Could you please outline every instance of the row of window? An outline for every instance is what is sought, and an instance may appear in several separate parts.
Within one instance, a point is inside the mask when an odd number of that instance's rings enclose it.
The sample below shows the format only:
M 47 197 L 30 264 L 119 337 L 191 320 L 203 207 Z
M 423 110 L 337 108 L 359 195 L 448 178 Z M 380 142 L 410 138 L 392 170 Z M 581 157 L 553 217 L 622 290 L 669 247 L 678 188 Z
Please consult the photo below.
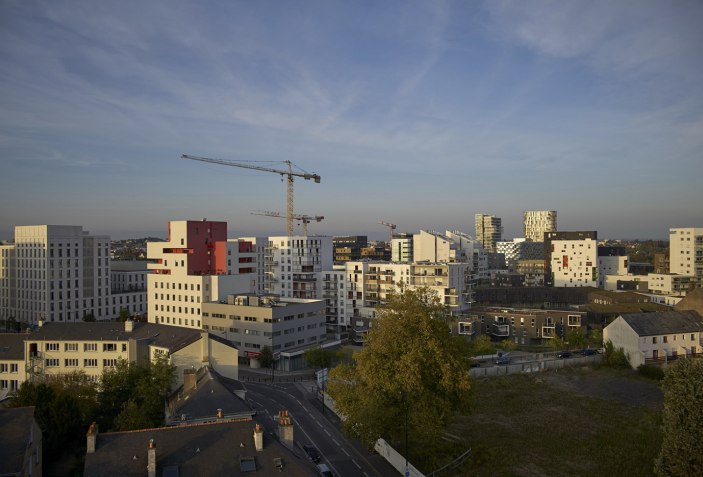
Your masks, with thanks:
M 201 324 L 200 320 L 190 319 L 175 318 L 175 316 L 171 321 L 171 317 L 157 316 L 155 318 L 157 323 L 178 325 L 181 326 L 187 326 L 196 327 L 200 328 Z
M 18 371 L 18 364 L 16 363 L 0 363 L 0 373 L 17 373 Z
M 83 359 L 83 367 L 89 368 L 93 367 L 97 367 L 99 360 L 94 358 L 88 359 Z M 73 358 L 64 359 L 64 367 L 79 367 L 79 359 Z M 56 358 L 51 358 L 45 360 L 46 367 L 59 367 L 60 360 Z M 116 359 L 103 359 L 102 362 L 103 367 L 116 367 L 118 360 Z
M 665 335 L 661 337 L 662 339 L 662 343 L 668 343 L 669 341 L 669 335 Z M 658 338 L 660 337 L 654 336 L 652 338 L 652 344 L 657 344 L 658 342 Z M 690 341 L 695 341 L 695 334 L 691 333 L 690 336 Z M 685 341 L 686 339 L 685 335 L 681 335 L 681 341 Z M 677 341 L 677 335 L 672 335 L 673 337 L 673 341 Z
M 121 344 L 121 352 L 127 352 L 127 343 L 102 343 L 102 352 L 116 352 Z M 69 352 L 77 352 L 79 349 L 79 343 L 70 342 L 68 343 L 64 343 L 64 351 Z M 83 343 L 83 352 L 94 352 L 98 351 L 98 343 Z M 45 351 L 60 351 L 60 342 L 51 342 L 49 343 L 45 343 Z

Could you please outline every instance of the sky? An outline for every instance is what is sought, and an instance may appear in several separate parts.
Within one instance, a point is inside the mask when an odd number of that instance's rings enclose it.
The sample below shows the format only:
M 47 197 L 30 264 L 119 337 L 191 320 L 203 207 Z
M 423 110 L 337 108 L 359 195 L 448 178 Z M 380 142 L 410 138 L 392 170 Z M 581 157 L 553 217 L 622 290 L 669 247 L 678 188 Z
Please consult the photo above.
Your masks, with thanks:
M 315 1 L 62 1 L 2 0 L 0 12 L 0 239 L 11 239 L 15 225 L 48 224 L 81 225 L 93 234 L 108 234 L 117 239 L 167 235 L 168 220 L 227 220 L 229 236 L 285 235 L 285 220 L 253 215 L 251 211 L 286 211 L 286 185 L 278 174 L 180 159 L 183 153 L 284 170 L 288 159 L 301 171 L 320 174 L 322 182 L 295 181 L 295 213 L 326 217 L 308 227 L 311 234 L 389 236 L 381 221 L 396 223 L 398 232 L 461 230 L 473 235 L 476 212 L 501 216 L 507 239 L 521 236 L 523 210 L 558 210 L 558 230 L 597 230 L 599 238 L 667 238 L 669 227 L 703 227 L 703 3 L 697 0 L 545 1 Z

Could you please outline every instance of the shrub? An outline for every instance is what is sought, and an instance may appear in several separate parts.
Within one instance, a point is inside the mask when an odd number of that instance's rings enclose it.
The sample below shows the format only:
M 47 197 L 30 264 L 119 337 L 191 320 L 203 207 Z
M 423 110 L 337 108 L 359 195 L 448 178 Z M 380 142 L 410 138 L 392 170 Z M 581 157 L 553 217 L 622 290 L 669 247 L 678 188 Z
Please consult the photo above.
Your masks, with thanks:
M 662 368 L 657 366 L 649 365 L 643 365 L 638 366 L 638 372 L 642 375 L 649 378 L 654 380 L 661 381 L 664 377 L 664 372 Z

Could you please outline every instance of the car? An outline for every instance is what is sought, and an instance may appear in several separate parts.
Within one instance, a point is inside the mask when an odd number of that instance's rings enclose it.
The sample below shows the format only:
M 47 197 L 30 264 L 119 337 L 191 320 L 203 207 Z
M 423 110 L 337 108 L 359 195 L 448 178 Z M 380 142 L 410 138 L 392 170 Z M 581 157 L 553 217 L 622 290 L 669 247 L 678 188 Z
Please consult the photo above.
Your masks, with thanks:
M 310 445 L 303 445 L 302 447 L 304 451 L 307 456 L 313 463 L 317 463 L 320 461 L 321 457 L 319 452 L 314 446 Z
M 471 362 L 470 364 L 470 368 L 476 368 L 481 366 L 480 362 Z
M 317 465 L 319 474 L 322 477 L 334 477 L 334 475 L 327 465 L 323 464 Z
M 500 365 L 506 365 L 510 363 L 511 362 L 511 358 L 507 356 L 501 356 L 503 357 L 499 357 L 495 362 L 495 364 Z
M 568 358 L 572 356 L 572 353 L 569 351 L 562 351 L 557 354 L 557 357 L 563 359 Z
M 581 354 L 585 356 L 590 356 L 598 354 L 598 351 L 595 349 L 589 349 L 591 348 L 582 350 Z

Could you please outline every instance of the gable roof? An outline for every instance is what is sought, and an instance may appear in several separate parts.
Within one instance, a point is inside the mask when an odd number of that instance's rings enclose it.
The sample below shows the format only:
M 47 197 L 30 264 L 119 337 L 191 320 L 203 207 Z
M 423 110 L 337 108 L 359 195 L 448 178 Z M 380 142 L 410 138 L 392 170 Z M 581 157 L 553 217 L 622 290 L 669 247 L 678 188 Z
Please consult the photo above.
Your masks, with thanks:
M 621 318 L 626 321 L 631 328 L 640 336 L 650 336 L 681 333 L 703 332 L 703 317 L 694 311 L 671 311 L 667 312 L 643 313 L 622 314 Z
M 2 333 L 0 336 L 0 360 L 24 360 L 24 342 L 28 335 L 25 333 Z
M 30 432 L 34 418 L 34 407 L 19 407 L 21 408 L 0 409 L 0 428 L 2 431 L 0 434 L 0 475 L 22 475 L 24 457 L 30 441 Z M 32 436 L 33 439 L 40 439 L 42 436 Z
M 246 420 L 231 421 L 101 434 L 97 436 L 95 452 L 86 454 L 84 470 L 84 477 L 105 477 L 118 475 L 124 477 L 143 477 L 147 475 L 147 447 L 150 439 L 154 439 L 156 451 L 156 475 L 161 475 L 166 470 L 176 470 L 179 477 L 202 476 L 228 476 L 243 475 L 240 469 L 240 458 L 255 458 L 257 471 L 250 473 L 254 476 L 267 476 L 280 475 L 281 471 L 276 468 L 274 459 L 281 458 L 283 462 L 283 474 L 293 477 L 300 477 L 317 475 L 307 461 L 300 459 L 268 433 L 271 429 L 264 429 L 264 447 L 262 451 L 255 451 L 253 433 L 256 423 L 253 419 Z

